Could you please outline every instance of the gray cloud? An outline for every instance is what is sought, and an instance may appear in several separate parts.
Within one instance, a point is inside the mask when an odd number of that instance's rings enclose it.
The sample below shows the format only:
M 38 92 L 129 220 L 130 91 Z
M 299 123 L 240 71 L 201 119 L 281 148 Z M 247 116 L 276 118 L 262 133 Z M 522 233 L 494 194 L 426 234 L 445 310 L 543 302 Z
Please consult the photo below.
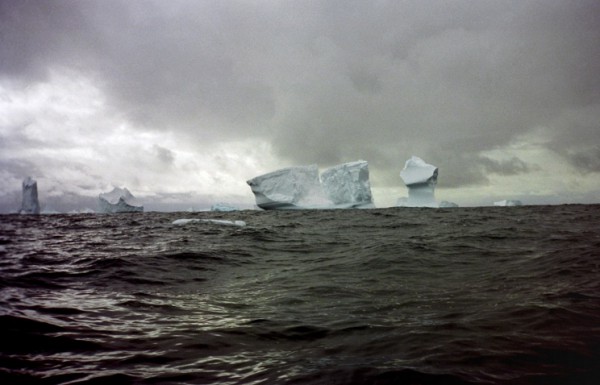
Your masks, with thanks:
M 595 146 L 589 149 L 568 154 L 568 158 L 571 163 L 577 168 L 579 172 L 583 174 L 596 173 L 600 172 L 600 146 Z
M 414 154 L 440 167 L 440 186 L 455 187 L 488 183 L 488 173 L 509 174 L 530 172 L 532 167 L 516 157 L 502 164 L 481 156 L 481 152 L 504 146 L 535 127 L 548 127 L 548 147 L 584 170 L 598 172 L 598 151 L 586 144 L 600 140 L 597 120 L 600 103 L 600 4 L 596 1 L 376 1 L 252 2 L 220 1 L 55 1 L 2 2 L 0 6 L 0 77 L 30 83 L 45 80 L 48 69 L 66 67 L 91 75 L 106 94 L 108 105 L 138 128 L 173 132 L 197 143 L 198 149 L 221 140 L 264 138 L 270 140 L 283 165 L 317 163 L 322 166 L 362 158 L 370 162 L 373 175 L 382 185 L 399 183 L 398 174 L 405 160 Z M 155 147 L 157 159 L 165 165 L 173 161 L 173 154 L 167 148 Z
M 513 157 L 508 160 L 502 161 L 498 161 L 485 157 L 480 158 L 480 163 L 487 172 L 502 175 L 513 175 L 522 174 L 527 172 L 532 168 L 527 163 L 517 157 Z
M 8 175 L 19 176 L 23 179 L 28 176 L 36 177 L 43 176 L 42 170 L 39 167 L 39 166 L 30 161 L 23 159 L 18 159 L 11 158 L 7 159 L 0 159 L 0 169 L 7 173 Z M 22 181 L 16 178 L 12 182 L 15 185 L 20 189 L 20 182 Z M 9 183 L 9 181 L 3 180 L 3 186 L 0 187 L 9 187 L 5 185 Z M 0 193 L 5 193 L 4 189 L 0 189 Z
M 175 159 L 175 157 L 172 151 L 168 149 L 161 146 L 155 144 L 153 147 L 153 151 L 158 160 L 163 164 L 168 166 L 172 165 Z

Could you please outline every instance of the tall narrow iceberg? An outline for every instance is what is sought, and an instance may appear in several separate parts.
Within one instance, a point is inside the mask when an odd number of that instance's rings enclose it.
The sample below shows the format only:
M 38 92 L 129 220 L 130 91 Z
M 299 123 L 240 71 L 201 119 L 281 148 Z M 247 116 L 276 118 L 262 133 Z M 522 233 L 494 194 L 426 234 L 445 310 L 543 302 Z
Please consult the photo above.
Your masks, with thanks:
M 311 209 L 350 208 L 357 207 L 364 208 L 373 207 L 369 178 L 368 165 L 366 161 L 356 161 L 335 166 L 325 170 L 320 176 L 317 165 L 290 167 L 271 172 L 246 181 L 253 191 L 258 207 L 264 209 Z
M 398 200 L 397 206 L 420 207 L 439 207 L 434 195 L 437 182 L 438 172 L 438 168 L 432 165 L 428 164 L 419 157 L 413 156 L 406 161 L 404 168 L 399 174 L 408 189 L 409 194 L 408 198 L 402 198 Z
M 143 206 L 130 192 L 127 188 L 120 189 L 122 188 L 115 187 L 111 192 L 99 194 L 99 213 L 139 212 L 143 212 Z
M 24 214 L 40 214 L 40 207 L 38 199 L 37 181 L 31 178 L 32 177 L 27 177 L 22 183 L 22 201 L 21 208 L 19 213 Z

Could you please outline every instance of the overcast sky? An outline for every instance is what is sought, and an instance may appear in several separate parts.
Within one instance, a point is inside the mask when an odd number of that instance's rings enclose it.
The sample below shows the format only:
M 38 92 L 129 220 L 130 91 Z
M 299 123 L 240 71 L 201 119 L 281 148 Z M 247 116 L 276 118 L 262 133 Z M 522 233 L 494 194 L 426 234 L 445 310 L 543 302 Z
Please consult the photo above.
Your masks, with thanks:
M 437 199 L 453 201 L 462 206 L 487 205 L 501 199 L 521 199 L 525 204 L 600 203 L 600 2 L 596 0 L 492 0 L 404 0 L 226 1 L 56 0 L 22 1 L 0 0 L 0 211 L 15 211 L 20 204 L 21 180 L 30 175 L 37 180 L 41 205 L 47 209 L 67 209 L 66 200 L 84 206 L 115 186 L 124 187 L 156 209 L 206 206 L 221 201 L 251 206 L 255 200 L 245 180 L 285 166 L 315 164 L 322 168 L 359 159 L 368 160 L 376 206 L 386 207 L 408 193 L 398 174 L 410 156 L 416 155 L 439 168 Z

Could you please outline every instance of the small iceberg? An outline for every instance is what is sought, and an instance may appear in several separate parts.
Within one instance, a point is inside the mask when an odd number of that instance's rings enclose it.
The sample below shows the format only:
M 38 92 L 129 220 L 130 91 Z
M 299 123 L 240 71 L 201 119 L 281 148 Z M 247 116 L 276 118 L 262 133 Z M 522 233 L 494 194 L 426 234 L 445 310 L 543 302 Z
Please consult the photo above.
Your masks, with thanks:
M 172 222 L 172 224 L 180 226 L 185 225 L 192 223 L 206 223 L 220 225 L 230 226 L 245 227 L 247 222 L 241 220 L 237 220 L 233 221 L 229 220 L 211 219 L 188 219 L 182 218 L 184 219 L 178 219 Z
M 519 200 L 503 200 L 495 202 L 494 201 L 494 206 L 504 207 L 515 206 L 522 206 L 522 202 Z
M 239 208 L 229 204 L 221 202 L 212 205 L 210 211 L 225 212 L 239 211 Z
M 100 213 L 110 213 L 133 212 L 143 212 L 144 210 L 143 205 L 137 201 L 137 200 L 130 192 L 127 188 L 120 189 L 122 188 L 115 187 L 111 192 L 99 194 L 98 206 Z

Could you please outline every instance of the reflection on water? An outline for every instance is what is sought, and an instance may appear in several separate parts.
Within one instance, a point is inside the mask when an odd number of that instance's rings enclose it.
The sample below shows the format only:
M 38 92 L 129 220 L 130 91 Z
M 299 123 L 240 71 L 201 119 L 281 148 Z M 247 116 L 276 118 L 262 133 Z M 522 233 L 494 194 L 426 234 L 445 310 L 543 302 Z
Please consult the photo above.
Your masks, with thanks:
M 0 350 L 0 379 L 2 383 L 205 383 L 238 384 L 459 383 L 592 384 L 599 374 L 600 340 L 599 262 L 596 258 L 600 245 L 598 206 L 438 209 L 409 209 L 272 212 L 195 213 L 201 219 L 244 220 L 246 227 L 220 226 L 220 221 L 201 221 L 180 226 L 173 225 L 179 214 L 166 214 L 14 216 L 0 216 L 0 337 L 5 342 Z

